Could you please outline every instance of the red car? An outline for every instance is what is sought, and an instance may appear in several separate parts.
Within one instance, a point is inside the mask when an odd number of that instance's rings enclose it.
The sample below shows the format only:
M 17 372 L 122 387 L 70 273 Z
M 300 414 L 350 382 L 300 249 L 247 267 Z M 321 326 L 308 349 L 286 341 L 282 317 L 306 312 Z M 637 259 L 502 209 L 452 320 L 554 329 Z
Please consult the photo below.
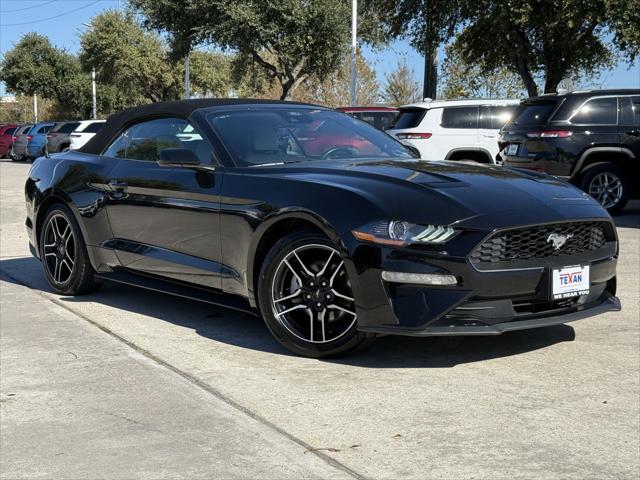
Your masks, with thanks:
M 373 107 L 340 107 L 335 110 L 337 110 L 369 123 L 380 130 L 385 130 L 392 125 L 399 111 L 396 108 L 380 106 L 375 106 Z
M 11 150 L 15 138 L 13 134 L 17 127 L 17 124 L 0 124 L 0 158 L 6 158 Z

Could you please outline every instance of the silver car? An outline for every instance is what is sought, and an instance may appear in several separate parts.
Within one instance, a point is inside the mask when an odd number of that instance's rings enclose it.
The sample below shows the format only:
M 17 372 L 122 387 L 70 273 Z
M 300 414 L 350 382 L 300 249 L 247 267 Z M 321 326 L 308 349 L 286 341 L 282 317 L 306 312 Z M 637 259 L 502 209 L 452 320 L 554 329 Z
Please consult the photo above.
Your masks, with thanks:
M 70 135 L 78 126 L 80 122 L 78 121 L 65 121 L 63 122 L 57 122 L 47 135 L 47 152 L 52 153 L 66 151 L 70 145 Z
M 26 124 L 18 127 L 14 133 L 14 135 L 16 138 L 12 146 L 10 157 L 14 160 L 22 160 L 27 157 L 26 148 L 28 141 L 28 134 L 30 130 L 33 126 L 33 124 Z

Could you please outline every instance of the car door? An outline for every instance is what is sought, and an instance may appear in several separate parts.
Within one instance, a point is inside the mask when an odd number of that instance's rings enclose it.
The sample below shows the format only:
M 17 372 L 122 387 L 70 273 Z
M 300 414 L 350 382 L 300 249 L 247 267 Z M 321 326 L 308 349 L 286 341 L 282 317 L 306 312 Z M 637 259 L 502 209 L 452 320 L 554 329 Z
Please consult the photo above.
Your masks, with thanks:
M 640 162 L 640 95 L 630 96 L 620 97 L 620 119 L 619 130 L 622 147 L 631 151 L 634 155 L 637 162 Z
M 500 130 L 509 120 L 516 109 L 517 105 L 483 105 L 480 107 L 479 134 L 479 147 L 490 154 L 492 161 L 495 161 L 499 151 L 498 142 L 498 135 Z
M 220 196 L 223 172 L 215 169 L 213 153 L 209 144 L 187 120 L 174 118 L 157 118 L 128 127 L 107 149 L 102 155 L 119 159 L 106 186 L 108 193 L 107 212 L 114 236 L 106 246 L 113 248 L 121 264 L 129 270 L 219 289 L 222 276 L 228 274 L 222 267 L 219 224 Z M 159 153 L 164 148 L 184 148 L 192 150 L 201 161 L 198 167 L 162 166 L 157 162 Z
M 445 159 L 457 150 L 468 150 L 477 149 L 479 145 L 478 120 L 479 114 L 479 108 L 476 104 L 469 106 L 446 107 L 442 109 L 442 115 L 437 137 L 438 143 L 437 148 L 440 154 L 440 159 Z

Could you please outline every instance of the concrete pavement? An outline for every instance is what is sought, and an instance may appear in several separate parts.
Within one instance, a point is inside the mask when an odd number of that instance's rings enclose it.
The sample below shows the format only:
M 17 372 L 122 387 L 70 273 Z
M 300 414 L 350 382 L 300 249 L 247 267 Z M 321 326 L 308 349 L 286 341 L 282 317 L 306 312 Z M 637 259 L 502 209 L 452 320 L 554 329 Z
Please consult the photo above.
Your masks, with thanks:
M 266 477 L 298 476 L 295 462 L 319 461 L 308 474 L 332 478 L 340 474 L 376 478 L 637 478 L 640 467 L 640 340 L 639 331 L 640 209 L 637 203 L 618 219 L 621 244 L 618 288 L 624 311 L 557 327 L 512 333 L 493 338 L 423 339 L 387 337 L 378 340 L 369 351 L 339 360 L 321 361 L 291 356 L 273 340 L 259 319 L 183 299 L 107 284 L 96 294 L 79 298 L 62 297 L 49 293 L 38 262 L 29 257 L 24 229 L 23 184 L 28 166 L 4 162 L 0 164 L 0 267 L 6 280 L 2 285 L 2 305 L 23 301 L 12 313 L 32 328 L 31 336 L 46 328 L 49 303 L 65 325 L 58 338 L 86 338 L 98 325 L 112 334 L 91 351 L 96 368 L 109 361 L 111 349 L 131 351 L 135 359 L 121 365 L 123 378 L 142 365 L 165 365 L 154 370 L 171 402 L 183 402 L 188 405 L 220 402 L 290 442 L 293 453 L 283 444 L 290 470 L 277 470 Z M 18 416 L 5 416 L 3 409 L 0 475 L 3 479 L 33 458 L 28 446 L 30 439 L 41 437 L 41 425 L 28 423 L 16 427 Z M 94 419 L 87 415 L 90 398 L 80 397 L 75 405 L 76 423 L 53 424 L 50 439 L 84 433 L 83 440 L 95 455 L 73 458 L 74 468 L 90 471 L 110 456 L 93 445 L 96 437 L 86 433 Z M 4 332 L 6 315 L 3 309 L 1 394 L 5 401 L 5 376 L 27 379 L 43 374 L 20 354 L 5 367 L 5 336 L 15 349 L 15 326 Z M 185 454 L 181 445 L 174 454 L 146 430 L 130 437 L 132 451 L 144 452 L 152 458 L 160 452 L 174 461 Z M 193 470 L 128 470 L 129 475 L 196 477 L 205 466 L 195 461 Z M 175 436 L 168 443 L 179 443 L 200 425 L 188 419 L 170 424 Z M 9 454 L 5 452 L 6 431 L 14 431 L 30 429 Z M 236 435 L 251 441 L 255 434 L 229 428 L 230 459 L 237 453 L 232 448 Z M 129 382 L 121 385 L 122 402 L 141 393 Z M 50 381 L 62 389 L 67 383 L 59 370 L 50 368 Z M 37 460 L 42 476 L 62 476 L 45 461 Z M 106 379 L 90 369 L 86 375 L 97 389 Z M 214 408 L 198 417 L 211 427 L 218 412 Z M 60 411 L 45 402 L 40 406 L 53 419 L 60 417 Z M 163 427 L 160 415 L 143 420 L 154 428 Z M 121 419 L 104 416 L 104 429 L 113 428 Z M 263 478 L 259 470 L 246 470 L 246 478 Z M 29 386 L 11 385 L 17 396 Z M 34 296 L 43 302 L 43 307 L 31 308 Z M 305 445 L 324 450 L 305 454 Z M 114 442 L 122 432 L 113 431 Z M 33 347 L 30 357 L 42 349 Z M 231 476 L 243 469 L 229 470 Z

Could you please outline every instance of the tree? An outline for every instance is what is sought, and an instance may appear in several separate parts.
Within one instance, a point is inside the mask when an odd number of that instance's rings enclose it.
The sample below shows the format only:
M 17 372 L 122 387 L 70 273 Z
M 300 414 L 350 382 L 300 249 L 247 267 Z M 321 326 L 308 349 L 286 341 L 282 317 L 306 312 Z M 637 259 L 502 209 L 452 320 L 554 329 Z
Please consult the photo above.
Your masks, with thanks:
M 81 48 L 80 61 L 87 72 L 95 67 L 97 80 L 103 84 L 117 86 L 131 106 L 142 103 L 177 99 L 181 97 L 183 89 L 183 73 L 182 65 L 170 60 L 167 49 L 157 35 L 147 32 L 137 23 L 132 15 L 111 10 L 94 17 L 90 28 L 81 37 Z
M 442 96 L 447 99 L 462 98 L 516 98 L 524 95 L 523 84 L 519 76 L 505 67 L 498 67 L 492 70 L 485 69 L 478 63 L 467 63 L 453 43 L 445 48 L 445 60 L 442 65 L 442 76 L 443 81 Z
M 408 65 L 404 58 L 398 64 L 395 70 L 389 73 L 385 74 L 386 83 L 383 90 L 383 97 L 385 102 L 394 105 L 400 105 L 410 103 L 421 100 L 421 93 L 419 84 L 415 79 L 414 72 Z
M 230 95 L 232 88 L 231 78 L 234 58 L 232 56 L 206 51 L 195 51 L 190 54 L 189 60 L 190 70 L 190 81 L 191 95 L 195 97 L 227 97 Z
M 640 0 L 607 0 L 607 9 L 612 28 L 615 31 L 614 40 L 619 49 L 625 54 L 630 63 L 634 62 L 636 58 L 640 57 Z
M 351 66 L 349 62 L 343 62 L 342 66 L 329 78 L 322 81 L 317 78 L 310 78 L 303 83 L 293 97 L 295 100 L 335 107 L 350 105 L 350 84 Z M 376 74 L 370 63 L 358 52 L 356 59 L 357 78 L 356 93 L 358 104 L 363 105 L 371 105 L 380 102 L 380 87 L 376 78 Z
M 256 64 L 272 79 L 278 83 L 281 89 L 280 99 L 288 99 L 307 78 L 316 77 L 322 80 L 339 67 L 344 56 L 349 31 L 350 5 L 342 0 L 189 0 L 182 2 L 147 0 L 130 0 L 130 4 L 145 16 L 147 25 L 169 33 L 175 55 L 186 55 L 195 45 L 212 44 L 237 52 L 243 61 Z
M 520 76 L 530 96 L 538 95 L 536 76 L 542 77 L 544 93 L 554 93 L 562 80 L 580 73 L 590 74 L 609 64 L 613 55 L 602 39 L 607 20 L 604 0 L 478 0 L 465 6 L 465 15 L 470 21 L 457 38 L 456 46 L 467 64 L 480 63 L 485 74 L 503 66 Z
M 25 95 L 38 94 L 41 98 L 51 100 L 47 103 L 40 101 L 40 117 L 52 119 L 61 118 L 86 117 L 91 110 L 91 104 L 90 79 L 87 74 L 83 73 L 77 57 L 53 46 L 47 37 L 34 33 L 28 33 L 22 37 L 16 46 L 5 54 L 0 73 L 0 80 L 5 82 L 9 91 Z M 48 111 L 43 109 L 45 105 L 49 105 Z
M 422 96 L 436 99 L 437 89 L 437 64 L 436 60 L 438 47 L 452 37 L 460 21 L 461 5 L 466 3 L 462 0 L 370 0 L 370 10 L 377 14 L 386 39 L 403 38 L 408 38 L 412 46 L 425 57 L 425 73 Z
M 36 33 L 24 34 L 14 48 L 6 52 L 0 66 L 0 81 L 5 82 L 7 89 L 11 92 L 27 95 L 38 94 L 47 98 L 55 98 L 59 90 L 69 77 L 76 75 L 79 71 L 79 66 L 73 56 L 53 46 L 47 37 Z

